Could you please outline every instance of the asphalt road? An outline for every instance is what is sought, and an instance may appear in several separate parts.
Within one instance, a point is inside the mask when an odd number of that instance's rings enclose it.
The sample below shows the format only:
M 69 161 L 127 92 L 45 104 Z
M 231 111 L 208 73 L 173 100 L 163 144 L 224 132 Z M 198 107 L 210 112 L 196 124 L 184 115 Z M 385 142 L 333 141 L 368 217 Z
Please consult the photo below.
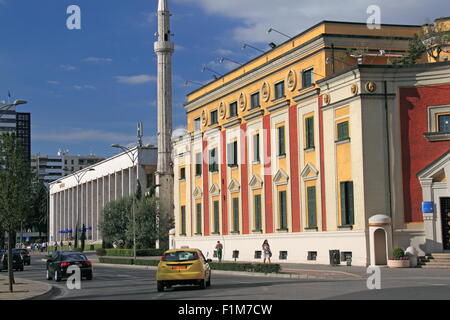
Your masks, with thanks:
M 57 289 L 52 299 L 75 299 L 92 300 L 96 299 L 143 300 L 170 300 L 174 299 L 189 300 L 264 300 L 327 299 L 368 299 L 372 300 L 383 299 L 450 299 L 450 270 L 440 269 L 382 269 L 381 278 L 381 290 L 367 290 L 366 279 L 332 280 L 293 279 L 269 277 L 254 277 L 218 274 L 213 274 L 211 287 L 204 290 L 191 286 L 178 286 L 161 293 L 157 292 L 155 279 L 156 271 L 122 266 L 108 266 L 94 265 L 94 277 L 93 281 L 83 280 L 80 290 L 68 290 L 65 281 L 58 282 L 50 281 Z M 42 257 L 32 257 L 32 266 L 25 266 L 25 272 L 16 272 L 16 277 L 39 281 L 45 281 L 45 262 L 41 261 Z

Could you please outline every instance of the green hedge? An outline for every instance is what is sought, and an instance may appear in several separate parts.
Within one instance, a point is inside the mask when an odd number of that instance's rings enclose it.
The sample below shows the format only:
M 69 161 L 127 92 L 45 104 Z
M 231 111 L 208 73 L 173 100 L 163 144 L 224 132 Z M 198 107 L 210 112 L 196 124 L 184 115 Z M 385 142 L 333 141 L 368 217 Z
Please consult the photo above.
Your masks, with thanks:
M 268 264 L 246 263 L 239 263 L 229 262 L 215 263 L 213 262 L 209 264 L 213 270 L 235 271 L 246 272 L 269 273 L 279 273 L 282 267 L 278 264 Z M 99 261 L 102 263 L 118 264 L 122 264 L 148 266 L 158 266 L 160 260 L 151 260 L 139 259 L 127 258 L 122 257 L 120 258 L 113 258 L 99 257 Z
M 213 270 L 237 271 L 246 272 L 269 273 L 279 273 L 282 267 L 278 264 L 270 264 L 248 263 L 241 263 L 227 262 L 217 263 L 213 262 L 209 264 Z
M 134 254 L 133 249 L 106 249 L 106 255 L 109 256 L 132 257 L 133 257 Z M 137 250 L 136 251 L 136 256 L 142 257 L 147 256 L 162 256 L 162 254 L 167 250 L 161 249 L 139 249 Z
M 134 259 L 132 258 L 115 258 L 99 257 L 99 261 L 102 263 L 115 264 L 125 264 L 130 265 L 134 264 Z

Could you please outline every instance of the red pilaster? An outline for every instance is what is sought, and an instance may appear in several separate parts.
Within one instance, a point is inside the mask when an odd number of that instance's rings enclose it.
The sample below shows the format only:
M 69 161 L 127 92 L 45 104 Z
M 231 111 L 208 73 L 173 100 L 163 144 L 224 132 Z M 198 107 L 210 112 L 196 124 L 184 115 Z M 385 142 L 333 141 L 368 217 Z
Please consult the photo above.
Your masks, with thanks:
M 290 172 L 291 180 L 291 196 L 292 218 L 292 232 L 300 232 L 300 203 L 299 180 L 299 171 L 298 152 L 299 148 L 298 137 L 297 112 L 297 106 L 291 106 L 289 110 L 289 131 L 290 164 L 291 174 Z
M 264 165 L 264 181 L 265 203 L 265 215 L 266 233 L 273 233 L 273 217 L 272 194 L 272 187 L 271 152 L 271 144 L 270 119 L 270 115 L 266 115 L 263 119 L 263 129 L 264 133 L 263 136 L 264 140 L 263 149 L 264 153 L 263 157 Z
M 222 234 L 227 236 L 228 232 L 228 221 L 227 198 L 227 176 L 226 153 L 226 132 L 225 130 L 221 132 L 221 149 L 222 153 L 221 162 L 221 183 L 222 205 Z
M 203 171 L 203 202 L 204 224 L 204 235 L 207 236 L 209 235 L 209 180 L 208 182 L 209 175 L 208 164 L 205 158 L 207 158 L 208 157 L 203 157 L 203 167 L 202 165 Z M 204 153 L 208 154 L 208 144 L 206 139 L 203 139 L 202 145 Z M 193 208 L 194 212 L 195 208 Z
M 248 191 L 248 162 L 247 141 L 247 137 L 246 132 L 247 128 L 247 124 L 241 124 L 241 131 L 240 135 L 241 141 L 241 180 L 242 202 L 242 212 L 243 234 L 250 234 L 249 226 Z

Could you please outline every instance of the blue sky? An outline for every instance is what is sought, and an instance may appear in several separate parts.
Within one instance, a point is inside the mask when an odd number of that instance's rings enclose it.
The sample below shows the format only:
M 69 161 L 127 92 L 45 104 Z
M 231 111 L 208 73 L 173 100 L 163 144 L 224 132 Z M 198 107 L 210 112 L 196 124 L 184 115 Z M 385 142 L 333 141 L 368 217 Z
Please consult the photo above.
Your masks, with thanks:
M 30 102 L 20 110 L 32 112 L 32 153 L 55 154 L 60 148 L 70 150 L 70 154 L 94 154 L 108 156 L 117 152 L 109 146 L 113 143 L 129 144 L 134 141 L 136 122 L 143 121 L 146 141 L 155 143 L 156 127 L 156 57 L 153 51 L 154 33 L 157 29 L 155 13 L 157 0 L 112 1 L 108 0 L 0 0 L 0 100 L 5 100 L 9 89 L 15 98 L 26 99 Z M 224 56 L 240 62 L 248 61 L 259 53 L 251 49 L 241 50 L 242 43 L 246 42 L 267 51 L 270 41 L 279 42 L 286 40 L 273 33 L 267 34 L 267 28 L 273 27 L 290 35 L 294 35 L 322 20 L 367 21 L 367 6 L 375 3 L 381 7 L 382 23 L 422 24 L 440 16 L 450 16 L 448 2 L 440 0 L 367 1 L 363 0 L 323 1 L 275 0 L 169 0 L 176 51 L 174 58 L 174 129 L 185 127 L 184 103 L 186 94 L 197 87 L 193 86 L 185 87 L 184 81 L 208 82 L 211 78 L 210 73 L 201 73 L 201 66 L 206 65 L 220 73 L 225 73 L 235 66 L 231 62 L 220 64 L 217 59 Z M 81 7 L 82 30 L 68 30 L 66 26 L 67 7 L 73 4 Z

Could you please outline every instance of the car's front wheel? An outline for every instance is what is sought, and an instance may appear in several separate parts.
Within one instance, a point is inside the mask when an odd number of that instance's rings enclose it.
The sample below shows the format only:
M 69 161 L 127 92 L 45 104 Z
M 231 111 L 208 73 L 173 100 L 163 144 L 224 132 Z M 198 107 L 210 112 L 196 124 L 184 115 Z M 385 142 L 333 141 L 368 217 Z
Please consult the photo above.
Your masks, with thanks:
M 211 275 L 210 274 L 207 282 L 206 285 L 208 287 L 212 286 L 211 285 Z
M 164 285 L 162 281 L 157 281 L 157 291 L 159 292 L 163 292 L 164 290 Z
M 48 269 L 46 272 L 46 279 L 48 280 L 52 280 L 52 277 Z
M 202 280 L 200 280 L 200 288 L 202 289 L 206 289 L 207 285 L 206 284 L 206 280 L 204 279 Z
M 92 280 L 93 278 L 93 276 L 92 272 L 87 276 L 86 277 L 87 280 Z

